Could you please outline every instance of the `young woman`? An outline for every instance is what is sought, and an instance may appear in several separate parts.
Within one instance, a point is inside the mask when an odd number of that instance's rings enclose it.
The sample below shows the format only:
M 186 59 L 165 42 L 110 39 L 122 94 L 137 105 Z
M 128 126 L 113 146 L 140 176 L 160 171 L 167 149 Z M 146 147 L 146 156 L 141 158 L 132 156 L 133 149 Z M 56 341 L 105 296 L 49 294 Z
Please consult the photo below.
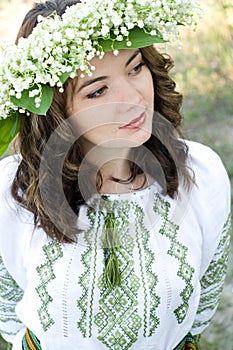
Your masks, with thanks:
M 175 84 L 168 75 L 172 62 L 169 57 L 160 54 L 151 43 L 166 40 L 161 30 L 149 32 L 145 24 L 151 12 L 155 19 L 157 2 L 144 2 L 145 23 L 138 16 L 137 25 L 132 25 L 130 17 L 142 13 L 136 2 L 76 1 L 53 0 L 38 4 L 27 14 L 17 37 L 17 46 L 5 51 L 8 64 L 0 68 L 1 94 L 1 109 L 5 116 L 1 121 L 2 144 L 7 143 L 18 132 L 17 142 L 18 154 L 3 159 L 0 164 L 0 243 L 1 263 L 0 296 L 1 300 L 0 317 L 1 334 L 12 344 L 14 350 L 25 349 L 61 350 L 96 349 L 157 349 L 161 350 L 196 349 L 195 336 L 200 334 L 208 325 L 217 308 L 226 272 L 229 243 L 230 209 L 229 181 L 221 160 L 213 151 L 204 145 L 184 140 L 180 129 L 182 118 L 180 112 L 182 97 L 175 89 Z M 173 8 L 177 23 L 180 6 L 178 1 Z M 119 21 L 120 15 L 127 24 L 128 34 Z M 187 9 L 186 18 L 192 6 L 186 2 Z M 102 14 L 101 21 L 97 21 L 98 13 Z

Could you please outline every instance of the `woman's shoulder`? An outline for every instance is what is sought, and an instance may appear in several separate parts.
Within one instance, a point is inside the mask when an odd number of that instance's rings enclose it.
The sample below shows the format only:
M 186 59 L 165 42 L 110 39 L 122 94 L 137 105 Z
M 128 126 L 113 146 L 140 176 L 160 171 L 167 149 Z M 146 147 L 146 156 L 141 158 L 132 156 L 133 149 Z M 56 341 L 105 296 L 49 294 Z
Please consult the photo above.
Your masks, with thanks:
M 17 155 L 11 155 L 13 156 L 8 156 L 0 160 L 0 199 L 1 203 L 5 202 L 6 198 L 10 199 L 9 198 L 11 191 L 11 186 L 15 176 L 18 166 L 20 162 L 20 157 Z
M 189 158 L 191 159 L 192 163 L 197 163 L 200 165 L 202 164 L 203 166 L 207 165 L 209 166 L 214 165 L 217 163 L 222 163 L 220 157 L 213 149 L 208 146 L 201 143 L 195 141 L 185 140 L 186 145 L 188 146 L 189 152 Z
M 231 202 L 231 191 L 229 178 L 224 165 L 219 155 L 209 147 L 199 143 L 191 141 L 187 141 L 187 145 L 189 149 L 188 166 L 193 173 L 194 177 L 194 185 L 193 185 L 191 198 L 192 206 L 196 211 L 199 218 L 205 226 L 209 226 L 212 233 L 214 227 L 219 225 L 222 227 L 227 220 L 230 212 Z
M 196 212 L 200 220 L 207 226 L 219 225 L 223 226 L 229 216 L 231 204 L 231 189 L 228 175 L 224 165 L 219 155 L 209 147 L 200 143 L 191 141 L 187 141 L 187 145 L 189 148 L 188 167 L 192 171 L 194 178 L 194 185 L 193 185 L 190 198 L 192 207 Z
M 0 160 L 0 256 L 1 256 L 5 266 L 9 273 L 23 289 L 26 283 L 25 261 L 29 260 L 29 249 L 31 244 L 34 231 L 34 218 L 31 212 L 22 207 L 19 203 L 15 201 L 11 194 L 11 187 L 21 160 L 20 155 L 12 155 L 4 158 Z
M 15 227 L 17 225 L 33 222 L 31 213 L 20 205 L 17 201 L 13 198 L 11 188 L 19 165 L 21 160 L 21 156 L 17 155 L 13 155 L 4 158 L 0 160 L 0 237 L 1 235 L 1 229 L 3 226 L 3 222 L 8 223 L 8 228 Z
M 0 159 L 0 168 L 2 168 L 6 166 L 6 165 L 10 166 L 14 166 L 14 167 L 18 166 L 22 158 L 20 154 L 14 154 L 12 155 L 6 156 Z
M 21 160 L 21 156 L 19 155 L 13 155 L 2 158 L 0 161 L 0 185 L 2 188 L 4 184 L 5 186 L 10 182 L 12 181 L 16 173 L 18 167 Z
M 229 223 L 231 203 L 230 186 L 230 181 L 223 163 L 219 155 L 209 147 L 196 142 L 187 141 L 187 145 L 189 148 L 189 167 L 193 170 L 195 183 L 193 186 L 190 197 L 190 203 L 194 213 L 197 222 L 202 232 L 203 248 L 202 266 L 201 275 L 202 275 L 213 257 L 215 251 L 223 238 L 228 236 L 224 236 Z
M 225 188 L 228 193 L 230 191 L 230 187 L 229 178 L 222 160 L 218 154 L 210 147 L 198 142 L 190 141 L 185 141 L 186 145 L 187 145 L 189 150 L 188 155 L 188 165 L 192 170 L 194 174 L 195 178 L 195 183 L 199 186 L 201 186 L 207 189 L 214 188 L 216 189 Z

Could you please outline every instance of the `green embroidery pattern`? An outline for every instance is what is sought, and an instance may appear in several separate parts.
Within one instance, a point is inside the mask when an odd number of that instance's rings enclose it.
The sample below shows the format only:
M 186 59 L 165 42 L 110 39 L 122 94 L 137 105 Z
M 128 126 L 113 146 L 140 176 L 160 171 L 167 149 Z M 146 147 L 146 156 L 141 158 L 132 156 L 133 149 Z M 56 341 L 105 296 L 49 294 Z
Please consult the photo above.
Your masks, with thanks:
M 3 263 L 1 256 L 0 257 L 0 297 L 3 299 L 17 303 L 22 299 L 23 293 L 23 292 L 12 277 L 11 276 L 6 269 Z
M 80 298 L 77 302 L 77 306 L 81 309 L 81 317 L 77 324 L 83 336 L 83 337 L 87 337 L 87 314 L 88 304 L 87 302 L 88 290 L 90 286 L 90 263 L 92 254 L 91 250 L 90 246 L 87 252 L 82 256 L 81 261 L 84 266 L 85 266 L 85 270 L 83 274 L 79 277 L 79 283 L 83 290 L 82 294 Z M 90 331 L 89 336 L 91 336 L 91 328 Z
M 156 275 L 152 271 L 152 263 L 154 260 L 154 254 L 148 249 L 149 233 L 143 225 L 144 215 L 143 210 L 132 202 L 115 200 L 110 202 L 106 196 L 98 209 L 97 228 L 94 227 L 96 212 L 92 210 L 88 211 L 87 215 L 89 219 L 90 227 L 85 234 L 85 241 L 89 244 L 82 255 L 81 260 L 84 267 L 84 272 L 79 278 L 79 283 L 82 287 L 82 294 L 77 303 L 81 311 L 81 316 L 77 324 L 78 327 L 84 337 L 92 337 L 92 318 L 98 329 L 98 338 L 108 349 L 121 350 L 128 350 L 138 338 L 138 333 L 144 322 L 144 336 L 151 336 L 159 324 L 159 319 L 155 316 L 155 311 L 160 301 L 159 297 L 156 296 L 154 290 L 158 280 Z M 106 249 L 100 249 L 103 253 L 103 272 L 98 278 L 98 283 L 96 283 L 97 274 L 95 265 L 97 248 L 97 241 L 93 237 L 101 236 L 100 223 L 103 222 L 108 213 L 114 214 L 114 220 L 116 224 L 119 237 L 120 246 L 115 249 L 119 265 L 121 276 L 121 284 L 112 289 L 107 286 L 104 276 L 105 257 Z M 140 280 L 135 273 L 134 259 L 136 248 L 140 256 L 143 254 L 144 265 L 141 260 L 140 273 L 143 281 L 148 287 L 143 286 L 144 301 L 143 306 L 143 318 L 139 315 L 138 304 L 138 293 L 140 286 Z M 136 231 L 136 239 L 129 234 L 128 226 L 130 221 L 129 214 L 131 208 L 133 209 L 137 224 Z M 93 315 L 93 309 L 89 306 L 93 304 L 94 292 L 94 288 L 98 288 L 100 293 L 99 304 L 99 312 Z M 150 311 L 148 321 L 148 307 Z
M 85 234 L 84 239 L 88 247 L 85 252 L 81 257 L 81 262 L 84 266 L 84 270 L 83 274 L 79 278 L 79 284 L 83 289 L 82 294 L 80 298 L 77 302 L 77 306 L 81 309 L 81 319 L 76 323 L 81 332 L 84 337 L 92 337 L 92 317 L 89 317 L 89 324 L 87 328 L 87 311 L 89 307 L 90 311 L 90 314 L 93 315 L 93 297 L 95 285 L 96 275 L 96 254 L 97 256 L 96 243 L 97 235 L 93 235 L 94 229 L 95 219 L 95 212 L 91 210 L 88 210 L 87 214 L 90 224 L 89 230 Z M 92 254 L 94 254 L 94 272 L 92 278 L 90 273 L 91 269 Z M 90 307 L 88 304 L 88 291 L 91 284 L 91 294 Z M 95 237 L 94 249 L 92 249 L 93 241 L 93 236 Z M 89 333 L 87 332 L 89 328 Z M 99 222 L 98 225 L 99 228 Z
M 138 309 L 137 292 L 140 286 L 139 279 L 134 272 L 134 263 L 132 259 L 132 256 L 134 245 L 132 241 L 131 244 L 127 245 L 127 249 L 120 247 L 117 252 L 117 257 L 120 265 L 120 269 L 122 278 L 122 282 L 121 286 L 111 289 L 108 288 L 105 283 L 104 276 L 101 275 L 98 282 L 98 286 L 100 289 L 100 298 L 99 303 L 100 311 L 94 316 L 95 323 L 98 327 L 99 333 L 98 339 L 110 349 L 114 349 L 118 350 L 123 349 L 129 349 L 137 339 L 137 335 L 142 323 L 141 317 L 138 314 Z
M 149 239 L 149 232 L 144 225 L 144 213 L 141 207 L 134 203 L 135 214 L 137 218 L 136 223 L 136 229 L 137 243 L 140 251 L 141 250 L 139 236 L 141 235 L 143 242 L 144 252 L 144 256 L 142 260 L 142 253 L 140 253 L 140 261 L 141 273 L 143 281 L 144 293 L 144 302 L 145 306 L 144 311 L 144 336 L 146 336 L 147 326 L 149 326 L 149 336 L 151 336 L 159 325 L 160 321 L 156 314 L 156 310 L 160 302 L 160 297 L 155 294 L 155 287 L 158 282 L 158 278 L 152 271 L 152 264 L 154 260 L 154 253 L 150 250 L 148 245 Z M 147 325 L 147 318 L 145 313 L 148 307 L 150 308 L 150 316 L 148 321 L 150 325 Z M 147 276 L 147 281 L 144 280 L 145 277 L 143 273 L 143 264 L 145 265 Z M 145 289 L 146 283 L 149 287 L 149 297 L 147 294 L 146 287 Z M 148 306 L 147 304 L 150 297 L 150 303 Z
M 53 270 L 53 266 L 57 260 L 63 256 L 63 253 L 60 244 L 57 242 L 52 242 L 43 246 L 43 250 L 46 258 L 45 263 L 41 265 L 36 268 L 38 274 L 40 278 L 40 285 L 35 289 L 41 301 L 42 305 L 38 311 L 39 318 L 44 331 L 46 331 L 54 324 L 54 320 L 51 317 L 48 311 L 48 304 L 52 302 L 53 298 L 49 294 L 47 288 L 49 282 L 55 279 L 55 275 Z
M 21 323 L 17 316 L 15 312 L 15 305 L 21 300 L 23 296 L 23 292 L 22 290 L 8 272 L 5 267 L 2 259 L 0 255 L 0 301 L 3 300 L 0 304 L 0 322 L 5 323 L 10 322 Z M 11 332 L 1 329 L 1 332 L 7 335 L 15 335 L 17 332 Z
M 194 271 L 193 267 L 190 266 L 187 261 L 187 254 L 188 248 L 182 244 L 177 240 L 177 233 L 180 227 L 173 222 L 169 218 L 170 203 L 163 200 L 157 193 L 156 195 L 154 205 L 154 211 L 158 213 L 162 219 L 162 226 L 159 231 L 161 234 L 166 236 L 170 240 L 171 244 L 169 249 L 167 253 L 171 256 L 178 260 L 179 264 L 179 269 L 177 274 L 185 283 L 185 287 L 180 294 L 182 298 L 183 302 L 174 312 L 177 320 L 179 324 L 183 322 L 186 316 L 188 309 L 189 305 L 189 301 L 193 292 L 193 287 L 191 283 Z
M 129 216 L 130 205 L 128 201 L 122 202 L 115 200 L 110 202 L 106 196 L 104 205 L 106 209 L 107 213 L 101 208 L 102 217 L 110 213 L 115 216 L 115 221 L 117 228 L 117 232 L 122 232 L 121 241 L 121 245 L 115 249 L 119 265 L 122 280 L 121 285 L 111 289 L 106 285 L 106 281 L 103 273 L 98 280 L 98 286 L 100 290 L 99 311 L 94 317 L 94 321 L 98 328 L 98 339 L 110 349 L 129 349 L 136 340 L 142 322 L 141 318 L 138 314 L 138 306 L 137 293 L 140 286 L 139 278 L 134 274 L 134 263 L 133 258 L 134 242 L 132 237 L 128 234 Z M 103 266 L 106 264 L 103 259 Z
M 230 214 L 224 226 L 221 238 L 217 248 L 217 250 L 207 270 L 201 280 L 201 296 L 197 314 L 201 314 L 203 312 L 207 310 L 214 310 L 218 304 L 223 287 L 225 276 L 227 271 L 227 267 L 230 245 L 231 218 Z M 197 320 L 194 324 L 192 328 L 196 328 L 209 323 L 209 321 L 201 322 Z

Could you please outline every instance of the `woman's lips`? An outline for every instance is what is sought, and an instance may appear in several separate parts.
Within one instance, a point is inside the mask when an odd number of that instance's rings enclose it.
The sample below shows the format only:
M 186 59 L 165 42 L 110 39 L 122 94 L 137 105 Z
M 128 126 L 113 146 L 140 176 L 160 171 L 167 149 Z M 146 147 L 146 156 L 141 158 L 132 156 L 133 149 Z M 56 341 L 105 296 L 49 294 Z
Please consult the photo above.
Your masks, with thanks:
M 134 119 L 129 123 L 119 128 L 122 129 L 136 129 L 141 128 L 141 127 L 144 123 L 146 119 L 146 115 L 144 111 L 140 116 Z

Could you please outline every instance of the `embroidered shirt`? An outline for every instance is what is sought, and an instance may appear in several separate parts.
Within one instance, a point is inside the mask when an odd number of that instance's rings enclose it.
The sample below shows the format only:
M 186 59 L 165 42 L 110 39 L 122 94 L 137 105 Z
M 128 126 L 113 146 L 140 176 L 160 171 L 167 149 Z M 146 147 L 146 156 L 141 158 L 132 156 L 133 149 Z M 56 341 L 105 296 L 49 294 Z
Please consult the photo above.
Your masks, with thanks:
M 228 177 L 220 159 L 210 148 L 194 142 L 187 142 L 189 149 L 189 164 L 195 174 L 195 184 L 189 192 L 180 185 L 176 200 L 161 194 L 159 185 L 155 182 L 150 187 L 127 194 L 96 195 L 90 200 L 91 206 L 82 206 L 77 223 L 82 230 L 78 237 L 78 243 L 62 244 L 49 238 L 41 228 L 34 228 L 33 215 L 14 202 L 10 194 L 10 188 L 18 163 L 16 157 L 7 157 L 0 162 L 0 325 L 2 335 L 13 344 L 13 350 L 20 350 L 22 338 L 26 326 L 40 339 L 43 350 L 87 350 L 130 350 L 147 349 L 172 350 L 190 330 L 193 335 L 198 334 L 207 327 L 216 310 L 220 297 L 226 272 L 229 243 L 230 221 L 230 189 Z M 115 251 L 119 265 L 121 284 L 112 289 L 107 286 L 105 276 L 105 255 L 108 250 L 104 248 L 102 239 L 105 221 L 109 211 L 113 214 L 118 242 Z

